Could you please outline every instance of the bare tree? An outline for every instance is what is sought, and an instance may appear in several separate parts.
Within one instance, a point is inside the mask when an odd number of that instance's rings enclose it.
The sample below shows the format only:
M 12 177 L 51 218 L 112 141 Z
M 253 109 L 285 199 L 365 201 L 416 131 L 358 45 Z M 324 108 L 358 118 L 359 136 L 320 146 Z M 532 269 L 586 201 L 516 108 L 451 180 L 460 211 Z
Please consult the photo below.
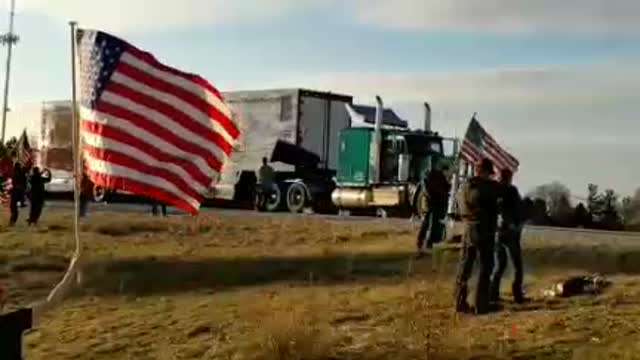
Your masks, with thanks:
M 570 202 L 571 193 L 569 189 L 564 185 L 558 182 L 553 182 L 551 183 L 541 185 L 534 189 L 529 195 L 532 199 L 538 199 L 543 200 L 546 204 L 547 212 L 552 221 L 560 225 L 569 225 L 573 216 L 573 209 Z

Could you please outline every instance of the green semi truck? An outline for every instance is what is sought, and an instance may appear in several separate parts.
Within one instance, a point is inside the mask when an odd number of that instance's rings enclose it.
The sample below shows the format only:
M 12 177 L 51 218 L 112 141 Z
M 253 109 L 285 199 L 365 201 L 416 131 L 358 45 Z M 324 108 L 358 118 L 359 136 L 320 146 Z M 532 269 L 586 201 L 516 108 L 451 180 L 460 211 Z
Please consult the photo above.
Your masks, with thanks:
M 332 194 L 332 201 L 342 214 L 375 212 L 379 216 L 422 216 L 427 212 L 429 200 L 424 187 L 423 179 L 437 162 L 444 161 L 449 163 L 452 170 L 458 143 L 455 139 L 445 138 L 430 129 L 431 110 L 429 104 L 425 103 L 425 125 L 423 130 L 414 130 L 384 126 L 382 120 L 384 109 L 381 98 L 377 97 L 377 103 L 374 127 L 359 126 L 342 129 L 339 135 L 336 187 Z M 453 148 L 448 155 L 445 151 L 445 143 L 451 141 Z

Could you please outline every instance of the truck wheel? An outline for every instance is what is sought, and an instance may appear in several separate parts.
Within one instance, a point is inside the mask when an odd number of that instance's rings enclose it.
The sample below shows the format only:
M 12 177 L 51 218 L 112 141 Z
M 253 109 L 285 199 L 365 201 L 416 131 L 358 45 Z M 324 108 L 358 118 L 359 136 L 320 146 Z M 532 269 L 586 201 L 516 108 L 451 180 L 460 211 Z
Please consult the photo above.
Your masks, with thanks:
M 93 199 L 93 201 L 97 203 L 104 202 L 106 199 L 106 191 L 103 187 L 96 185 L 94 185 L 92 193 Z
M 307 190 L 304 184 L 300 183 L 293 183 L 289 188 L 287 192 L 287 196 L 286 200 L 289 211 L 293 213 L 298 213 L 302 212 L 307 202 Z
M 273 212 L 277 210 L 280 207 L 282 194 L 280 189 L 278 185 L 274 185 L 272 190 L 266 197 L 264 206 L 265 210 L 269 212 Z

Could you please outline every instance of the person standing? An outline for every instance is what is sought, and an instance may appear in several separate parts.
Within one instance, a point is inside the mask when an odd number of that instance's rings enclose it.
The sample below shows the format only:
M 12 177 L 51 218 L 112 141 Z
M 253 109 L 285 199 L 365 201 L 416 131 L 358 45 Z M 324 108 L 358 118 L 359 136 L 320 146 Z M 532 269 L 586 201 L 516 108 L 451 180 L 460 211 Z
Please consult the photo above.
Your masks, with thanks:
M 262 166 L 257 170 L 257 184 L 256 191 L 257 189 L 256 205 L 260 208 L 264 206 L 266 201 L 274 191 L 275 183 L 275 172 L 273 168 L 268 164 L 268 160 L 266 157 L 262 157 Z
M 447 203 L 449 192 L 451 187 L 445 174 L 448 170 L 448 166 L 444 165 L 440 169 L 437 165 L 433 170 L 431 170 L 424 180 L 423 188 L 426 189 L 428 196 L 428 210 L 424 217 L 418 234 L 417 243 L 417 257 L 420 258 L 426 254 L 430 254 L 434 243 L 440 242 L 443 234 L 444 226 L 443 221 L 446 215 Z M 426 250 L 423 248 L 425 239 L 427 238 L 427 232 L 429 233 L 426 245 Z
M 29 180 L 31 189 L 30 209 L 30 213 L 28 221 L 28 225 L 36 225 L 39 220 L 45 200 L 45 184 L 51 181 L 51 173 L 46 169 L 41 173 L 39 167 L 33 167 L 31 176 Z
M 460 312 L 473 312 L 467 301 L 468 289 L 468 281 L 471 277 L 476 257 L 480 263 L 480 269 L 475 295 L 475 313 L 484 314 L 496 309 L 496 306 L 490 303 L 490 286 L 491 276 L 494 264 L 494 256 L 495 234 L 497 225 L 498 183 L 490 178 L 494 173 L 493 161 L 485 158 L 478 165 L 476 169 L 476 175 L 468 180 L 463 189 L 460 201 L 461 214 L 465 224 L 461 257 L 455 285 L 455 311 Z
M 80 188 L 79 203 L 80 217 L 85 217 L 87 212 L 88 204 L 92 196 L 93 192 L 93 184 L 89 178 L 88 174 L 86 174 L 86 171 L 83 171 L 81 175 Z
M 271 191 L 272 186 L 275 182 L 275 172 L 273 168 L 269 165 L 266 157 L 262 157 L 262 165 L 258 171 L 258 183 L 262 185 L 263 191 Z
M 26 174 L 23 168 L 17 161 L 14 165 L 14 170 L 11 178 L 12 182 L 12 187 L 10 195 L 10 217 L 9 226 L 14 226 L 18 219 L 19 215 L 19 204 L 23 201 L 27 184 Z
M 512 294 L 516 303 L 522 303 L 526 301 L 523 292 L 523 267 L 520 241 L 522 232 L 524 218 L 522 213 L 523 205 L 521 197 L 517 187 L 512 184 L 512 172 L 507 169 L 501 170 L 500 183 L 501 193 L 500 210 L 501 220 L 498 230 L 498 237 L 496 246 L 497 264 L 492 277 L 491 292 L 491 301 L 496 302 L 500 302 L 500 287 L 501 279 L 507 267 L 507 250 L 514 266 L 514 277 L 512 285 Z

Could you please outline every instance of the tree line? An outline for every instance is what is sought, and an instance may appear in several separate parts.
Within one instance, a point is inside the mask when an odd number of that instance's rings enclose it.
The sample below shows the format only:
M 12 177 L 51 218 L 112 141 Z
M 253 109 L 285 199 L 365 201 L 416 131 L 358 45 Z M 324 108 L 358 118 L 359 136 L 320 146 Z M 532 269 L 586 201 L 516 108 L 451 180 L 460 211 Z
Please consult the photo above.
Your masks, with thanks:
M 587 188 L 588 192 L 587 199 L 574 205 L 571 201 L 571 192 L 566 186 L 558 182 L 554 182 L 538 186 L 525 197 L 523 203 L 525 214 L 530 224 L 563 227 L 570 227 L 605 230 L 617 230 L 640 231 L 640 189 L 636 190 L 634 196 L 620 197 L 612 188 L 601 191 L 597 184 L 589 184 Z

